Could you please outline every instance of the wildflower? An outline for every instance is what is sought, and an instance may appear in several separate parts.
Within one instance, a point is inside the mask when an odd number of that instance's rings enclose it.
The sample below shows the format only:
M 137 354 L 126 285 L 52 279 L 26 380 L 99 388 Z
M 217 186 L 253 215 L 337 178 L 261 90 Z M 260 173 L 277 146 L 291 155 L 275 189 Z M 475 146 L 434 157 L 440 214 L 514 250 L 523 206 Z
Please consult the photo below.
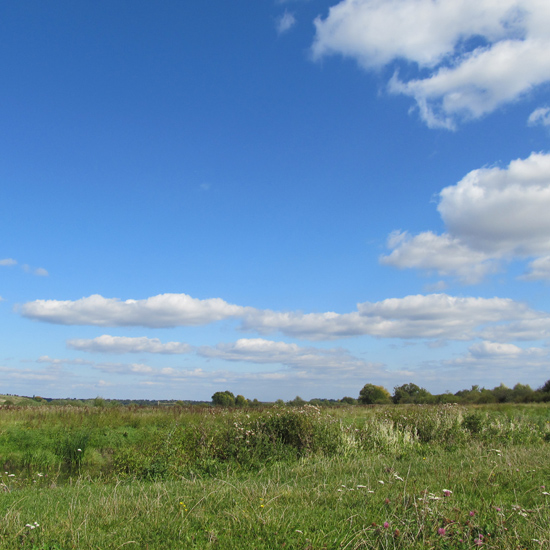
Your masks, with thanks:
M 451 495 L 452 493 L 452 491 L 447 489 L 444 489 L 443 492 L 444 496 L 447 497 Z
M 470 518 L 471 517 L 475 516 L 475 511 L 470 511 L 469 514 Z
M 445 534 L 445 528 L 442 528 L 442 527 L 438 529 L 438 533 L 440 536 L 444 536 Z
M 357 485 L 357 486 L 358 489 L 362 488 L 366 488 L 366 486 L 362 485 Z
M 385 529 L 389 528 L 389 526 L 390 526 L 388 522 L 386 520 L 383 525 Z
M 79 448 L 78 447 L 77 452 L 81 452 L 83 451 Z
M 378 483 L 383 485 L 384 483 L 384 481 L 380 480 L 379 479 Z

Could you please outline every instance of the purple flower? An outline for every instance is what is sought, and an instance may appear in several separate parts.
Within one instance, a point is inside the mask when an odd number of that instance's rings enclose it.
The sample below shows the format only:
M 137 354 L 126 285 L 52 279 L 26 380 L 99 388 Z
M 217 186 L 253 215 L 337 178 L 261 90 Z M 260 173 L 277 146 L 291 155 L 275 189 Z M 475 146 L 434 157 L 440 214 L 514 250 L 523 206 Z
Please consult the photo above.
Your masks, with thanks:
M 390 526 L 388 522 L 384 522 L 383 526 L 384 526 L 385 529 L 389 528 L 389 526 Z
M 475 511 L 470 511 L 469 514 L 470 518 L 471 517 L 475 516 Z
M 444 536 L 445 534 L 445 528 L 440 528 L 438 529 L 438 533 L 440 536 Z

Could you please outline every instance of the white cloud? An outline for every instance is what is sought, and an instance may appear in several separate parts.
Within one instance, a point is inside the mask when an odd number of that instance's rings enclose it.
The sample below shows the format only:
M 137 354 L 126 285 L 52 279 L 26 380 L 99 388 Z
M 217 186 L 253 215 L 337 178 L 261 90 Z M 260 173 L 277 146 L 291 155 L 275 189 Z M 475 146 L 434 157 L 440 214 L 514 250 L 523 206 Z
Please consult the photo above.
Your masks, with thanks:
M 415 268 L 434 271 L 443 276 L 453 275 L 466 283 L 476 283 L 486 274 L 497 269 L 497 260 L 523 259 L 550 253 L 550 154 L 533 153 L 526 159 L 513 160 L 506 168 L 495 167 L 473 170 L 455 185 L 445 188 L 440 192 L 438 210 L 447 228 L 447 232 L 437 235 L 429 231 L 412 237 L 405 232 L 394 232 L 389 236 L 388 245 L 392 252 L 380 259 L 381 263 L 401 268 Z M 543 257 L 531 263 L 532 273 L 525 279 L 546 278 L 547 266 Z
M 130 300 L 122 301 L 116 298 L 105 298 L 100 295 L 94 295 L 74 301 L 46 300 L 38 300 L 24 304 L 20 309 L 22 315 L 31 319 L 67 325 L 128 326 L 165 327 L 200 325 L 244 315 L 247 308 L 230 304 L 219 298 L 200 300 L 184 294 L 162 294 L 142 300 Z
M 236 343 L 220 344 L 214 347 L 203 347 L 199 349 L 199 354 L 205 357 L 222 359 L 232 361 L 240 361 L 264 364 L 279 363 L 292 368 L 307 369 L 335 369 L 340 372 L 359 369 L 369 371 L 380 367 L 351 356 L 345 349 L 331 349 L 327 350 L 310 347 L 303 347 L 293 344 L 272 341 L 259 338 L 253 339 L 239 339 Z
M 4 259 L 0 259 L 0 266 L 12 266 L 17 264 L 17 261 L 11 258 L 6 258 Z
M 373 303 L 367 302 L 358 304 L 357 310 L 347 313 L 326 312 L 320 313 L 283 312 L 231 305 L 221 299 L 199 300 L 183 294 L 157 296 L 144 300 L 122 301 L 95 296 L 75 301 L 40 300 L 24 304 L 21 308 L 23 315 L 33 319 L 52 323 L 102 325 L 159 327 L 206 324 L 228 318 L 241 319 L 241 329 L 262 334 L 279 332 L 292 337 L 313 340 L 329 340 L 364 335 L 385 338 L 468 340 L 479 329 L 489 324 L 549 317 L 510 299 L 494 298 L 453 297 L 446 294 L 419 295 L 388 299 Z M 106 335 L 94 340 L 71 341 L 72 346 L 90 349 L 152 351 L 156 353 L 188 349 L 175 342 L 164 344 L 155 339 L 111 337 Z
M 283 15 L 277 18 L 276 23 L 276 29 L 278 34 L 282 34 L 290 30 L 296 23 L 295 16 L 287 11 L 285 11 Z
M 406 232 L 395 232 L 390 235 L 387 243 L 392 252 L 386 256 L 382 256 L 380 260 L 382 264 L 401 268 L 414 268 L 437 272 L 441 276 L 455 276 L 465 283 L 471 284 L 479 282 L 486 274 L 497 269 L 486 253 L 474 251 L 464 244 L 459 239 L 448 234 L 437 235 L 428 230 L 413 237 Z
M 191 346 L 185 343 L 177 342 L 172 342 L 162 343 L 158 338 L 136 337 L 118 337 L 107 335 L 103 335 L 92 339 L 73 339 L 67 341 L 67 347 L 73 349 L 81 351 L 107 353 L 143 353 L 166 354 L 183 354 L 188 353 L 192 350 Z
M 542 107 L 537 109 L 529 116 L 528 120 L 528 124 L 531 126 L 537 125 L 550 126 L 550 107 Z
M 339 54 L 356 59 L 362 67 L 369 70 L 378 69 L 400 59 L 418 68 L 421 77 L 403 82 L 396 73 L 388 86 L 391 92 L 411 95 L 416 101 L 423 119 L 431 127 L 454 128 L 457 121 L 466 118 L 477 118 L 519 98 L 538 85 L 550 81 L 550 59 L 547 53 L 550 47 L 550 3 L 539 0 L 343 0 L 331 9 L 325 20 L 319 17 L 315 20 L 316 34 L 312 48 L 314 58 L 318 59 L 326 55 Z
M 518 256 L 538 255 L 550 252 L 550 164 L 550 154 L 533 153 L 526 159 L 513 160 L 505 170 L 497 167 L 479 169 L 471 172 L 456 185 L 441 190 L 438 209 L 450 233 L 456 236 L 473 249 L 497 256 L 513 255 Z
M 77 366 L 85 366 L 92 365 L 93 362 L 82 359 L 55 359 L 45 355 L 40 357 L 35 361 L 38 363 L 45 363 L 54 366 L 70 365 Z
M 481 337 L 489 340 L 500 341 L 525 341 L 550 340 L 550 317 L 547 315 L 539 314 L 532 318 L 522 319 L 506 324 L 499 324 L 485 328 L 480 333 Z
M 522 353 L 522 349 L 516 345 L 503 343 L 499 343 L 487 341 L 484 341 L 473 345 L 468 349 L 473 357 L 482 357 L 495 356 L 499 357 L 506 356 L 511 356 L 516 357 Z
M 474 336 L 476 329 L 487 324 L 523 319 L 534 318 L 537 314 L 524 305 L 509 299 L 495 298 L 488 299 L 468 297 L 464 298 L 454 297 L 444 294 L 432 294 L 388 299 L 374 303 L 366 302 L 358 305 L 356 312 L 341 314 L 332 312 L 307 314 L 292 312 L 258 311 L 248 316 L 243 323 L 245 329 L 266 333 L 278 331 L 289 336 L 314 340 L 327 340 L 362 335 L 384 338 L 469 340 Z
M 536 259 L 529 263 L 529 271 L 519 278 L 525 280 L 550 280 L 550 254 Z

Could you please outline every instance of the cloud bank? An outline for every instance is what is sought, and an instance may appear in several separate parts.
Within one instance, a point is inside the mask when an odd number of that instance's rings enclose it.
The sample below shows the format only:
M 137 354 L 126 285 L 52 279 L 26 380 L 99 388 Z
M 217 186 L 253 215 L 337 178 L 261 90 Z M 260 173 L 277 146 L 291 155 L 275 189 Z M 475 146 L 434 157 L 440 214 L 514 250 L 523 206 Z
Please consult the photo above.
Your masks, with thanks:
M 496 298 L 455 297 L 442 293 L 392 298 L 377 302 L 358 303 L 356 311 L 346 313 L 327 312 L 321 313 L 284 312 L 231 305 L 221 299 L 198 300 L 185 295 L 161 295 L 142 300 L 128 300 L 108 299 L 97 295 L 73 301 L 39 300 L 21 306 L 21 312 L 25 317 L 46 322 L 79 325 L 165 327 L 203 325 L 229 318 L 241 319 L 241 330 L 263 334 L 280 333 L 293 338 L 312 340 L 330 340 L 365 335 L 382 338 L 453 340 L 466 340 L 476 337 L 479 331 L 491 325 L 550 318 L 546 314 L 534 311 L 523 304 L 510 299 Z M 91 351 L 170 353 L 187 353 L 186 345 L 173 342 L 163 344 L 158 339 L 116 337 L 105 335 L 92 340 L 69 340 L 69 347 Z M 257 345 L 269 345 L 261 340 L 241 341 Z

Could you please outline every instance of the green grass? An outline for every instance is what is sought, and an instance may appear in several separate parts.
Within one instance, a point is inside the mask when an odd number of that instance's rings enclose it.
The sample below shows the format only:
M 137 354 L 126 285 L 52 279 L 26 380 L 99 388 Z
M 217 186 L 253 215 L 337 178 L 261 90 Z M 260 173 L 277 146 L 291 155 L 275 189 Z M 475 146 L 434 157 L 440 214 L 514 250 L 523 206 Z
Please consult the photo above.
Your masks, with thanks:
M 505 550 L 550 548 L 550 444 L 548 440 L 548 406 L 538 406 L 525 409 L 426 407 L 355 408 L 321 413 L 314 409 L 257 411 L 125 410 L 92 413 L 73 419 L 66 410 L 49 412 L 38 422 L 39 410 L 0 410 L 0 457 L 11 451 L 14 466 L 17 458 L 13 444 L 18 433 L 17 446 L 24 440 L 54 455 L 54 465 L 42 471 L 28 464 L 0 476 L 0 549 L 48 550 L 137 548 L 142 549 L 357 549 L 459 549 L 488 548 Z M 70 447 L 73 435 L 89 434 L 83 458 L 78 462 L 50 446 L 61 433 Z M 127 471 L 117 471 L 115 457 L 125 448 Z M 244 460 L 244 449 L 262 459 Z M 157 470 L 152 469 L 152 456 L 158 457 Z

